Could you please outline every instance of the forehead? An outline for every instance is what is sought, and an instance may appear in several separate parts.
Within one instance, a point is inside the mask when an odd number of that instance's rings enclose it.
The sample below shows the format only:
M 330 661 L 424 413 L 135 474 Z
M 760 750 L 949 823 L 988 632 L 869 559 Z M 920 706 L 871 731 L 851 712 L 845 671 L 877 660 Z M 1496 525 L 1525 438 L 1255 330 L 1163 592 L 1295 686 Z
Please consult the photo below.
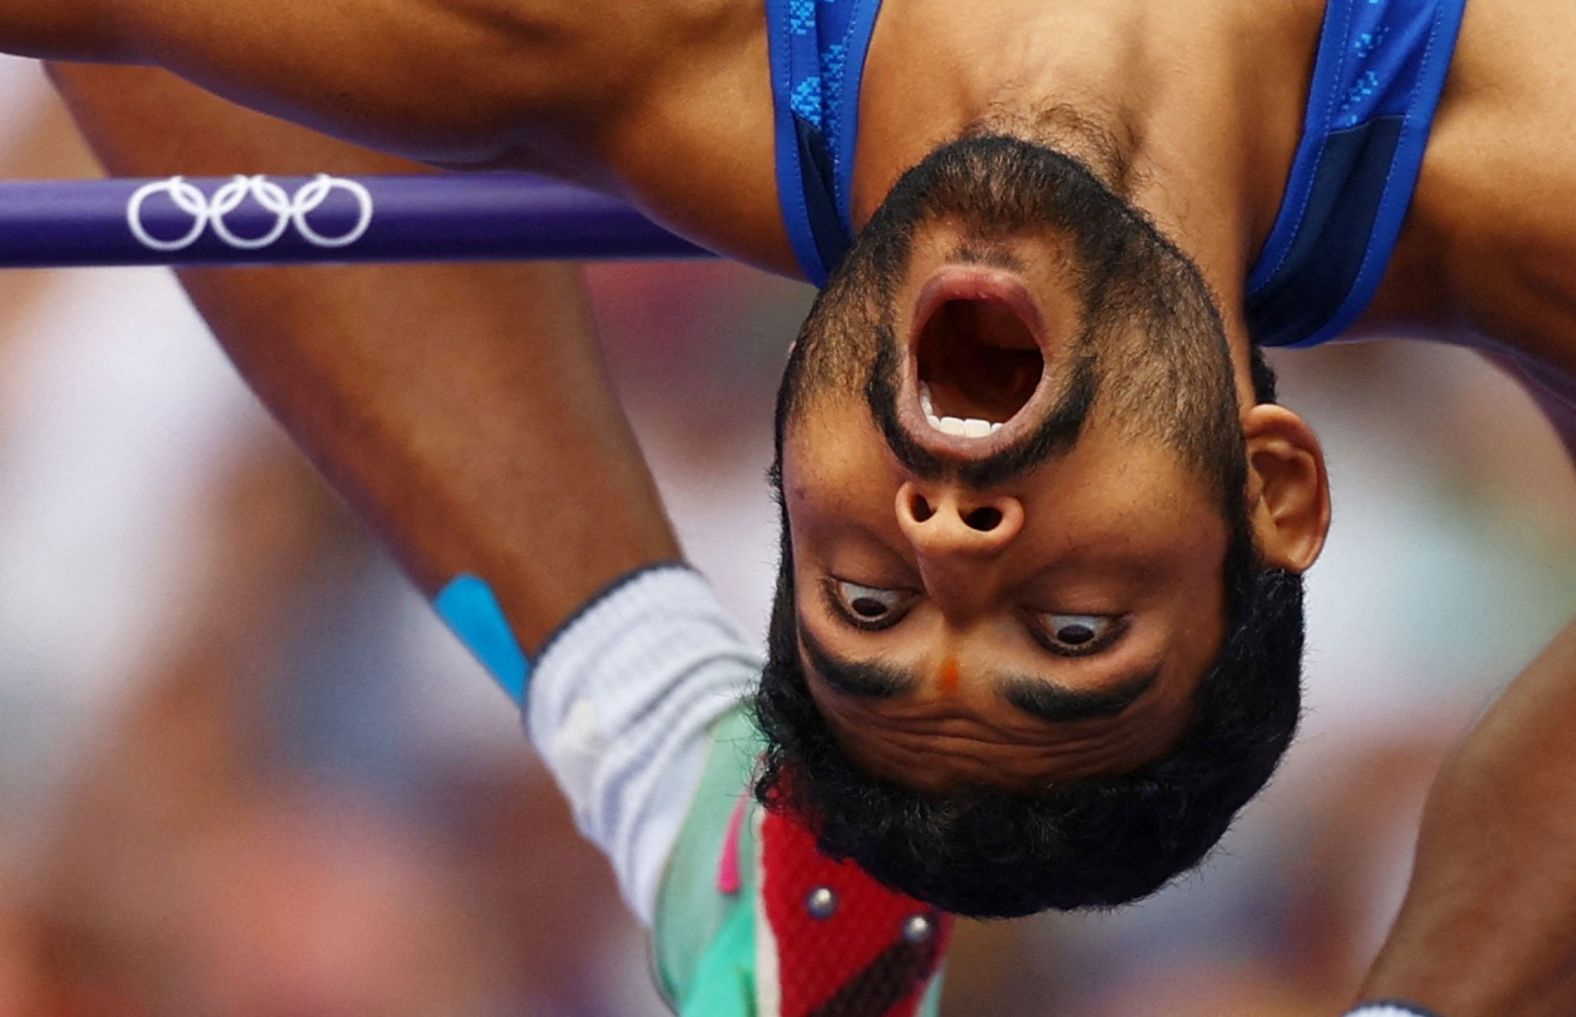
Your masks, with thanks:
M 988 784 L 1024 792 L 1058 781 L 1129 772 L 1163 754 L 1180 737 L 1192 714 L 1192 693 L 1197 684 L 1186 673 L 1198 670 L 1191 648 L 1176 654 L 1178 666 L 1118 715 L 1056 721 L 1030 717 L 997 696 L 986 684 L 966 679 L 962 694 L 937 694 L 934 684 L 893 699 L 872 699 L 840 693 L 807 671 L 810 694 L 844 752 L 860 767 L 918 790 L 941 792 L 966 784 Z M 1211 646 L 1198 646 L 1206 658 Z

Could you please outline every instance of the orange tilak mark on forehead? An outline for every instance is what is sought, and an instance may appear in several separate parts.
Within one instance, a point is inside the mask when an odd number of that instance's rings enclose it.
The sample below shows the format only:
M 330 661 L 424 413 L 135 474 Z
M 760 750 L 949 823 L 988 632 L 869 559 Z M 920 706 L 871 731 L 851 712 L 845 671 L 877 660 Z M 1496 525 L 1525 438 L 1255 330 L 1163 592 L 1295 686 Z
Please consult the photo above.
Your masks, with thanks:
M 938 669 L 938 682 L 940 690 L 945 694 L 952 694 L 956 692 L 960 677 L 958 665 L 955 658 L 949 654 L 943 660 Z

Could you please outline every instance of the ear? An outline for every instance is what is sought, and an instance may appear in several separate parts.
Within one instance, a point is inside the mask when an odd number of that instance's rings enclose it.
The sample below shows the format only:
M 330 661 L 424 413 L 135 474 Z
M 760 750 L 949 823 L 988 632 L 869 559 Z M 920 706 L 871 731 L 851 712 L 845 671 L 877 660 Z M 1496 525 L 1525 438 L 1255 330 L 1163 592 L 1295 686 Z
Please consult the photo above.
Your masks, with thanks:
M 1276 404 L 1256 404 L 1243 413 L 1242 424 L 1248 467 L 1248 514 L 1253 531 L 1266 563 L 1299 574 L 1313 564 L 1322 549 L 1330 522 L 1330 501 L 1324 457 L 1317 437 L 1298 415 Z

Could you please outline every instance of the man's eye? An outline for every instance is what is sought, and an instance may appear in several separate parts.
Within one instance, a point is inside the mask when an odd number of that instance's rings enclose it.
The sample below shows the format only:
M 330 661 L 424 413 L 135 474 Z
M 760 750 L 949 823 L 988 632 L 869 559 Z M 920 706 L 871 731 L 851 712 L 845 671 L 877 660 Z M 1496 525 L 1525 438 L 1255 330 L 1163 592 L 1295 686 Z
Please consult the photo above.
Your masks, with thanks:
M 1106 647 L 1120 634 L 1124 626 L 1122 616 L 1088 615 L 1045 613 L 1037 616 L 1042 637 L 1042 645 L 1053 652 L 1069 655 L 1082 655 L 1096 652 Z
M 896 623 L 903 616 L 912 598 L 908 592 L 867 586 L 844 580 L 833 580 L 829 585 L 829 590 L 841 614 L 851 623 L 861 628 L 880 629 Z

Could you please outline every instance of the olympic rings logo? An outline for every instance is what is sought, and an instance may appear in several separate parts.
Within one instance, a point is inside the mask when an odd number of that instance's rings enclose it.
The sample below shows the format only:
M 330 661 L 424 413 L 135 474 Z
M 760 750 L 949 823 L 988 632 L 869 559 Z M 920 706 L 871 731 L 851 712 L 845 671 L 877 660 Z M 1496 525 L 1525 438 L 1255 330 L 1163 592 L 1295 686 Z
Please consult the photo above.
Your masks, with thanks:
M 144 185 L 132 194 L 127 207 L 127 222 L 135 239 L 150 250 L 168 253 L 192 247 L 210 226 L 219 239 L 233 249 L 248 251 L 263 249 L 277 242 L 292 227 L 309 244 L 326 250 L 346 247 L 360 240 L 370 226 L 374 212 L 373 198 L 365 186 L 353 180 L 321 174 L 291 193 L 262 175 L 236 175 L 209 198 L 200 189 L 180 175 Z M 322 206 L 337 189 L 348 193 L 357 204 L 359 213 L 353 227 L 337 236 L 326 236 L 311 225 L 307 217 Z M 164 195 L 193 220 L 187 232 L 170 240 L 152 236 L 144 222 L 144 204 L 156 195 Z M 268 230 L 255 237 L 237 236 L 227 219 L 248 197 L 276 218 Z

